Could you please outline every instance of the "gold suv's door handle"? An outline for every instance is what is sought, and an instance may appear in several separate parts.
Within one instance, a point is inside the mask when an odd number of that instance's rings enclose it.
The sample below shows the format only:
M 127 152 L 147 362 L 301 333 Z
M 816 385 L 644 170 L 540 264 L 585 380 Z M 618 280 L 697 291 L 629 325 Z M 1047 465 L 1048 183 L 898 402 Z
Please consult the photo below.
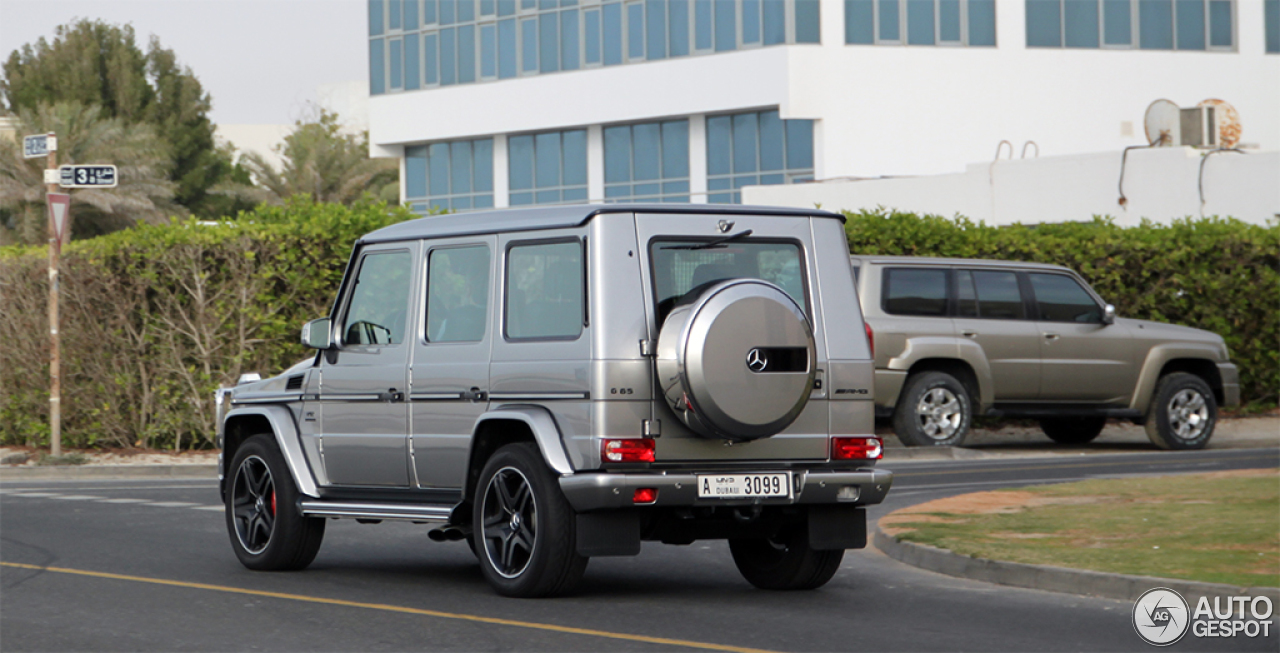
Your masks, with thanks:
M 1060 338 L 1059 334 L 1053 333 L 1047 333 L 1043 336 L 1048 340 L 1056 340 Z
M 975 337 L 979 334 L 975 331 L 963 331 L 962 334 L 964 337 L 971 338 Z

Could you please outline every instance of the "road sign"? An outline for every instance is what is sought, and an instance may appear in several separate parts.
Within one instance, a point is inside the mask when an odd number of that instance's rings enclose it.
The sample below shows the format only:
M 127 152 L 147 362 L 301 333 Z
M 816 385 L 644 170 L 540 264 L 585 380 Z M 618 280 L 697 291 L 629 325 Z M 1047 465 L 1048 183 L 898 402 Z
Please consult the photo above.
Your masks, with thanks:
M 113 165 L 63 165 L 59 169 L 60 176 L 59 185 L 64 188 L 109 188 L 117 186 L 117 168 Z
M 64 233 L 66 227 L 70 206 L 71 197 L 69 194 L 47 193 L 47 199 L 50 217 L 53 222 L 54 232 L 59 243 L 65 240 Z
M 45 134 L 24 136 L 23 143 L 24 158 L 35 158 L 47 156 L 50 151 L 56 151 L 57 148 L 56 137 L 50 137 Z

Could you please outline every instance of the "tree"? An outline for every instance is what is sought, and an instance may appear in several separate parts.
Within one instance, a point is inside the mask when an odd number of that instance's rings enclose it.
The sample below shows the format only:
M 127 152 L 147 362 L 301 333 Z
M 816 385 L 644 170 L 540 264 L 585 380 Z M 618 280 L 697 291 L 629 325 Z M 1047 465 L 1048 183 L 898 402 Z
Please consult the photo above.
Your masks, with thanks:
M 82 238 L 118 230 L 139 221 L 158 222 L 175 209 L 172 203 L 174 184 L 168 180 L 167 146 L 149 125 L 104 116 L 100 107 L 73 102 L 61 102 L 51 105 L 42 105 L 38 111 L 22 110 L 18 116 L 21 133 L 56 133 L 58 137 L 58 164 L 112 163 L 118 167 L 118 187 L 110 189 L 80 189 L 71 191 L 73 236 Z M 20 142 L 0 138 L 0 210 L 8 214 L 8 222 L 0 233 L 0 240 L 36 244 L 47 241 L 45 190 L 43 180 L 44 158 L 24 159 Z
M 135 42 L 135 32 L 129 24 L 121 27 L 102 22 L 84 19 L 58 27 L 52 44 L 42 38 L 11 53 L 3 68 L 0 93 L 9 112 L 37 111 L 41 105 L 65 102 L 102 106 L 102 118 L 119 118 L 130 124 L 148 123 L 166 146 L 168 178 L 175 183 L 174 201 L 201 217 L 214 217 L 246 207 L 231 204 L 225 196 L 208 193 L 211 186 L 234 179 L 237 174 L 229 151 L 217 149 L 213 126 L 208 117 L 212 101 L 190 69 L 180 65 L 173 51 L 161 47 L 159 39 L 153 36 L 145 55 Z
M 240 161 L 257 183 L 256 187 L 226 188 L 229 193 L 278 205 L 293 195 L 307 195 L 317 201 L 334 202 L 349 205 L 368 191 L 381 198 L 385 186 L 398 184 L 398 164 L 392 159 L 369 159 L 367 133 L 358 137 L 342 133 L 338 114 L 321 109 L 317 119 L 310 121 L 298 120 L 292 133 L 285 137 L 283 145 L 276 148 L 284 160 L 279 171 L 258 153 L 246 153 Z

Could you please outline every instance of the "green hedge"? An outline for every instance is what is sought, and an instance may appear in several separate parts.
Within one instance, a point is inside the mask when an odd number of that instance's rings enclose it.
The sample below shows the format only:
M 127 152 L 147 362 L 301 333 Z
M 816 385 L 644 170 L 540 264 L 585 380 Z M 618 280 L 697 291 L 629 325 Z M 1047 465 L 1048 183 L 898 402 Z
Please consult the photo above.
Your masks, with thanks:
M 282 207 L 263 207 L 217 223 L 177 221 L 165 225 L 141 226 L 91 240 L 73 242 L 64 252 L 61 269 L 63 443 L 68 447 L 135 446 L 184 449 L 213 447 L 213 390 L 234 382 L 242 371 L 278 372 L 311 354 L 298 343 L 298 328 L 307 320 L 327 315 L 355 239 L 371 230 L 416 216 L 403 209 L 369 201 L 348 207 L 296 198 Z M 46 254 L 44 248 L 4 248 L 0 250 L 0 286 L 4 307 L 0 318 L 0 418 L 0 443 L 45 446 L 48 441 L 48 350 Z
M 416 216 L 378 202 L 346 207 L 296 199 L 282 207 L 264 207 L 215 224 L 186 221 L 139 227 L 70 245 L 64 253 L 61 278 L 63 365 L 63 442 L 68 447 L 138 446 L 183 449 L 213 447 L 213 390 L 234 382 L 242 371 L 277 372 L 311 354 L 297 342 L 298 329 L 306 320 L 327 314 L 354 240 L 371 230 Z M 850 213 L 847 230 L 853 252 L 1026 260 L 1060 263 L 1080 271 L 1123 315 L 1193 325 L 1224 335 L 1241 370 L 1244 399 L 1274 405 L 1280 385 L 1280 228 L 1252 226 L 1234 220 L 1208 219 L 1122 229 L 1103 219 L 1091 223 L 997 228 L 965 221 L 897 213 Z M 0 248 L 0 444 L 47 446 L 48 439 L 47 295 L 46 254 L 44 248 Z
M 1108 219 L 1096 218 L 1091 222 L 997 227 L 969 221 L 880 210 L 846 214 L 850 248 L 853 253 L 1020 260 L 1058 264 L 1077 270 L 1122 316 L 1192 326 L 1222 334 L 1240 371 L 1243 402 L 1258 405 L 1275 405 L 1280 391 L 1280 225 L 1260 226 L 1222 218 L 1184 219 L 1169 225 L 1144 224 L 1121 228 Z

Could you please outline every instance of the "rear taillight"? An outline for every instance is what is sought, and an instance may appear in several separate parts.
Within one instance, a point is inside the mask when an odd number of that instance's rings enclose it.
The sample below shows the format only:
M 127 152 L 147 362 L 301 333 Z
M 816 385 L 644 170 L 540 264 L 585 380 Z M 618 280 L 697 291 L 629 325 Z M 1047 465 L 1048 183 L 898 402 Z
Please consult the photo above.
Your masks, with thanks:
M 603 439 L 601 452 L 602 460 L 606 462 L 639 463 L 644 462 L 655 462 L 655 440 L 648 438 L 627 438 L 623 439 Z
M 864 323 L 870 353 L 872 358 L 875 356 L 874 333 L 872 328 L 869 323 Z
M 882 441 L 875 437 L 836 437 L 831 439 L 831 459 L 836 460 L 873 460 L 882 458 L 883 448 Z

